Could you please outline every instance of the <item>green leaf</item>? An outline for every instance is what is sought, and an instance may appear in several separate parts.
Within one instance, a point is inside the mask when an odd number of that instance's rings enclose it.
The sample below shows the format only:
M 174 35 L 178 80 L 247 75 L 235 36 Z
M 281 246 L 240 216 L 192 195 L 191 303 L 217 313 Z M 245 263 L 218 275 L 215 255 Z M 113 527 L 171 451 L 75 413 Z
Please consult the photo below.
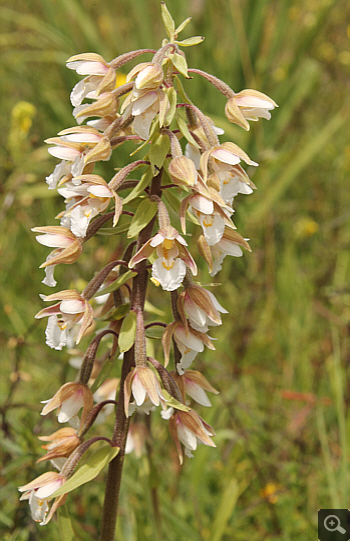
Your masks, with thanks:
M 184 56 L 181 55 L 177 53 L 173 53 L 175 54 L 169 54 L 169 58 L 173 64 L 174 66 L 178 71 L 180 73 L 187 78 L 189 78 L 188 73 L 188 69 L 187 62 Z
M 116 309 L 112 311 L 108 317 L 109 318 L 104 319 L 104 321 L 112 321 L 119 320 L 125 317 L 129 311 L 130 309 L 130 303 L 126 303 L 119 305 Z
M 179 95 L 184 103 L 192 103 L 190 99 L 187 95 L 182 84 L 182 82 L 179 77 L 175 75 L 174 79 L 176 83 L 176 85 L 177 91 Z
M 171 40 L 173 39 L 175 30 L 175 23 L 170 13 L 167 8 L 165 2 L 161 2 L 161 14 L 162 18 L 167 34 Z
M 125 224 L 118 226 L 109 228 L 102 228 L 95 233 L 95 234 L 104 236 L 108 236 L 117 235 L 121 234 L 129 229 L 130 223 L 126 224 Z
M 205 39 L 203 36 L 195 36 L 191 37 L 181 41 L 176 41 L 174 42 L 183 47 L 191 46 L 199 44 Z
M 113 361 L 109 359 L 107 359 L 104 364 L 97 377 L 93 383 L 90 388 L 92 394 L 96 392 L 97 390 L 108 377 L 114 365 Z
M 76 536 L 74 532 L 72 524 L 69 515 L 67 506 L 63 506 L 58 509 L 57 513 L 58 521 L 57 519 L 58 524 L 58 528 L 61 539 L 65 541 L 72 541 L 76 540 Z
M 188 24 L 192 19 L 192 17 L 189 17 L 183 21 L 175 30 L 175 36 L 177 36 Z
M 151 327 L 145 330 L 145 335 L 147 338 L 160 340 L 162 337 L 164 332 L 164 328 L 159 326 L 153 326 L 155 327 Z
M 191 408 L 181 403 L 173 397 L 164 389 L 162 389 L 162 392 L 168 406 L 182 411 L 187 412 L 191 410 Z
M 161 316 L 165 316 L 166 314 L 166 312 L 156 307 L 147 300 L 146 299 L 144 307 L 146 312 L 155 314 Z
M 118 341 L 119 348 L 121 353 L 128 351 L 133 345 L 135 341 L 136 329 L 136 312 L 130 311 L 124 319 L 122 323 Z
M 174 87 L 171 87 L 167 89 L 168 99 L 169 99 L 170 107 L 166 114 L 164 121 L 164 125 L 169 127 L 174 117 L 176 111 L 177 99 L 177 93 Z
M 150 184 L 152 177 L 152 171 L 150 167 L 148 167 L 144 174 L 142 176 L 139 182 L 133 189 L 123 200 L 123 205 L 127 204 L 128 203 L 140 195 L 141 195 L 145 188 Z
M 216 511 L 216 514 L 212 528 L 212 533 L 210 537 L 211 541 L 221 541 L 226 531 L 227 524 L 229 520 L 232 516 L 232 513 L 236 505 L 239 494 L 239 487 L 236 479 L 234 478 L 229 480 L 218 507 Z
M 178 127 L 182 134 L 186 139 L 189 143 L 198 148 L 200 148 L 196 141 L 195 140 L 192 136 L 188 128 L 186 121 L 182 118 L 181 114 L 177 111 L 175 116 Z
M 112 293 L 112 292 L 117 290 L 123 285 L 130 279 L 134 277 L 137 273 L 135 271 L 129 270 L 122 274 L 114 281 L 108 286 L 96 292 L 96 293 L 93 298 L 98 297 L 107 294 Z
M 129 270 L 128 271 L 121 275 L 111 284 L 107 287 L 103 289 L 98 291 L 94 296 L 94 298 L 108 293 L 108 294 L 118 289 L 123 285 L 130 279 L 134 277 L 137 273 L 133 271 Z
M 137 236 L 141 230 L 145 228 L 155 215 L 157 211 L 158 206 L 156 202 L 151 200 L 147 198 L 139 205 L 132 219 L 130 227 L 127 236 L 129 238 Z
M 164 134 L 160 134 L 154 141 L 152 141 L 148 155 L 149 160 L 152 168 L 153 176 L 156 176 L 163 165 L 165 159 L 170 147 L 170 141 L 168 136 Z
M 68 481 L 53 494 L 52 497 L 56 497 L 70 492 L 95 478 L 110 461 L 118 454 L 120 449 L 117 447 L 111 447 L 110 445 L 106 445 L 99 449 L 92 455 L 86 459 L 85 463 L 76 471 Z

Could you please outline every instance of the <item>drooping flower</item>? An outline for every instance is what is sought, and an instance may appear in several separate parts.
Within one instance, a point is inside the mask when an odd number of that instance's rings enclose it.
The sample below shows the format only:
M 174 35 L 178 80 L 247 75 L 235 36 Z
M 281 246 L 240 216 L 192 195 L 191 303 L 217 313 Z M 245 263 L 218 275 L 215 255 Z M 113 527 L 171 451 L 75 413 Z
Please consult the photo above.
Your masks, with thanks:
M 250 127 L 248 120 L 253 121 L 257 121 L 261 118 L 270 119 L 271 115 L 270 110 L 273 110 L 277 105 L 273 100 L 266 95 L 258 91 L 250 89 L 245 89 L 231 97 L 226 103 L 225 114 L 229 121 L 237 124 L 241 127 L 249 131 Z
M 153 238 L 146 242 L 142 248 L 136 253 L 130 261 L 129 266 L 131 269 L 138 263 L 143 260 L 150 257 L 155 250 L 157 254 L 158 258 L 152 265 L 152 277 L 161 284 L 162 288 L 167 291 L 172 291 L 178 288 L 182 282 L 186 272 L 186 266 L 189 267 L 193 275 L 197 275 L 197 267 L 192 257 L 186 248 L 187 243 L 174 227 L 167 225 L 160 229 L 158 233 Z
M 51 347 L 55 349 L 61 350 L 63 346 L 67 345 L 70 335 L 70 331 L 75 324 L 82 323 L 76 339 L 76 344 L 78 344 L 84 333 L 93 324 L 93 310 L 89 302 L 85 299 L 75 290 L 67 290 L 43 297 L 45 301 L 54 301 L 59 300 L 60 302 L 54 305 L 44 309 L 37 313 L 35 317 L 37 319 L 48 316 L 48 322 L 46 332 L 46 343 Z
M 37 462 L 39 463 L 46 460 L 53 460 L 59 458 L 65 457 L 69 457 L 76 448 L 81 444 L 82 440 L 78 437 L 76 429 L 70 427 L 66 427 L 56 431 L 52 434 L 47 436 L 42 436 L 37 439 L 42 441 L 46 441 L 51 442 L 40 447 L 48 451 L 46 455 L 40 458 Z
M 73 177 L 81 175 L 86 165 L 98 161 L 105 161 L 109 160 L 111 153 L 111 147 L 109 139 L 99 132 L 94 128 L 90 126 L 76 126 L 59 132 L 59 137 L 49 138 L 44 142 L 55 145 L 48 148 L 48 152 L 53 156 L 62 160 L 70 162 L 71 173 Z
M 66 211 L 60 215 L 62 219 L 61 223 L 69 226 L 72 232 L 78 237 L 85 237 L 87 229 L 92 218 L 106 210 L 109 205 L 111 200 L 115 202 L 115 212 L 113 222 L 114 227 L 117 223 L 122 211 L 122 202 L 115 190 L 111 189 L 103 178 L 98 175 L 88 174 L 75 177 L 73 181 L 65 184 L 65 186 L 58 189 L 58 192 L 65 198 L 66 206 Z
M 136 366 L 128 375 L 124 384 L 124 404 L 126 416 L 129 416 L 129 405 L 131 394 L 132 394 L 135 400 L 136 406 L 141 406 L 144 402 L 147 396 L 154 406 L 159 406 L 160 402 L 165 400 L 163 396 L 159 382 L 155 374 L 152 369 L 146 366 Z
M 228 313 L 228 311 L 223 308 L 211 292 L 204 288 L 196 285 L 191 285 L 184 290 L 179 296 L 178 301 L 185 311 L 192 329 L 194 329 L 202 333 L 207 333 L 209 326 L 214 326 L 221 325 L 221 320 L 220 313 Z
M 41 415 L 46 415 L 57 408 L 58 410 L 58 422 L 63 423 L 67 422 L 78 414 L 81 408 L 83 408 L 80 425 L 83 426 L 87 415 L 93 407 L 94 402 L 92 393 L 88 386 L 79 382 L 68 382 L 61 387 L 51 399 L 41 402 L 45 404 L 41 413 Z
M 179 350 L 182 356 L 180 361 L 175 367 L 180 375 L 184 373 L 184 369 L 189 367 L 198 353 L 204 351 L 204 345 L 210 349 L 215 350 L 210 338 L 205 334 L 193 329 L 187 325 L 187 329 L 181 321 L 175 321 L 167 326 L 163 334 L 162 341 L 165 359 L 165 365 L 167 365 L 169 361 L 169 357 L 172 337 L 174 339 Z
M 80 75 L 89 75 L 76 84 L 71 93 L 70 99 L 73 106 L 79 106 L 85 98 L 95 98 L 102 93 L 113 90 L 116 83 L 116 72 L 100 55 L 93 53 L 82 53 L 84 54 L 75 55 L 69 58 L 66 64 L 68 68 L 74 70 Z
M 55 286 L 57 282 L 55 281 L 53 276 L 54 268 L 58 263 L 70 264 L 75 262 L 80 256 L 82 252 L 82 241 L 75 236 L 68 228 L 57 226 L 45 226 L 41 227 L 36 227 L 32 229 L 33 232 L 44 233 L 36 238 L 37 241 L 45 246 L 57 248 L 55 249 L 47 257 L 45 262 L 39 268 L 45 268 L 46 276 L 42 283 L 51 287 Z
M 174 440 L 177 450 L 180 463 L 181 465 L 183 462 L 183 455 L 180 442 L 185 446 L 185 456 L 192 457 L 192 451 L 195 451 L 199 443 L 207 445 L 207 446 L 216 447 L 215 443 L 209 438 L 216 435 L 211 426 L 204 422 L 196 412 L 192 410 L 186 412 L 176 410 L 169 420 L 169 430 L 171 435 Z
M 44 525 L 48 523 L 59 506 L 63 505 L 66 499 L 67 495 L 65 494 L 56 498 L 54 503 L 51 508 L 51 509 L 48 515 L 49 507 L 48 502 L 52 499 L 51 496 L 66 482 L 67 478 L 62 474 L 55 472 L 46 472 L 34 480 L 27 484 L 19 487 L 19 491 L 24 493 L 19 500 L 29 500 L 30 509 L 33 520 L 40 523 L 40 525 Z
M 179 374 L 175 372 L 171 372 L 174 379 L 178 386 L 183 398 L 184 403 L 186 394 L 198 403 L 206 407 L 210 407 L 211 403 L 209 399 L 206 394 L 206 391 L 216 394 L 220 392 L 210 385 L 210 384 L 206 379 L 200 372 L 192 370 L 185 370 L 183 375 L 179 375 Z

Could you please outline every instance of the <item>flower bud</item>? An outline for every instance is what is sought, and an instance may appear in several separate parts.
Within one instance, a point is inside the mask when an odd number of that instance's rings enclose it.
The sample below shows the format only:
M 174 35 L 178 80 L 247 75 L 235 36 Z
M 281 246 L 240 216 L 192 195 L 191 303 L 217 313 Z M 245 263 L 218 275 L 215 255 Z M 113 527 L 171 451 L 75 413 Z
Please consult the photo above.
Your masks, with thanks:
M 174 183 L 181 186 L 194 186 L 197 182 L 197 171 L 194 162 L 190 159 L 185 156 L 180 156 L 174 158 L 169 165 L 169 173 Z

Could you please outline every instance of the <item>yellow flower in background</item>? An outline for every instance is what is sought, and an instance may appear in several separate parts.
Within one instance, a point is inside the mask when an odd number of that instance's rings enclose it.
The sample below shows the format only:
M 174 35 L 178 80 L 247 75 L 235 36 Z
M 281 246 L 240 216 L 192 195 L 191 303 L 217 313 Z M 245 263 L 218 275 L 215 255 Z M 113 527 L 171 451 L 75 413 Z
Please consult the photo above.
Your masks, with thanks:
M 310 218 L 308 217 L 304 217 L 299 219 L 296 223 L 296 225 L 295 229 L 296 237 L 301 238 L 303 238 L 308 237 L 313 235 L 317 232 L 319 228 L 319 224 Z
M 272 483 L 267 483 L 265 487 L 264 488 L 260 490 L 260 496 L 264 499 L 268 501 L 274 505 L 277 501 L 278 497 L 277 495 L 281 488 L 282 487 L 278 484 Z
M 23 136 L 27 135 L 32 125 L 32 120 L 36 114 L 36 109 L 34 105 L 28 102 L 24 101 L 19 101 L 13 108 L 11 114 L 11 122 L 12 120 L 11 130 L 18 132 Z

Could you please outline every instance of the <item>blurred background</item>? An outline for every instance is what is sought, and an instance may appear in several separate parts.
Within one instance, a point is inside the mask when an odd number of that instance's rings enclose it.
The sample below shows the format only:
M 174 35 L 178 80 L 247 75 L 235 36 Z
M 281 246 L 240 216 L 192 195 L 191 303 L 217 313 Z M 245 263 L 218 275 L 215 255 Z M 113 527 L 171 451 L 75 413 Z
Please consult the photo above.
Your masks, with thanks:
M 349 7 L 345 0 L 168 0 L 167 4 L 177 24 L 191 15 L 192 21 L 181 36 L 205 35 L 203 44 L 185 50 L 189 66 L 203 69 L 225 80 L 235 91 L 253 87 L 271 96 L 279 105 L 268 122 L 261 120 L 248 133 L 228 123 L 223 115 L 225 100 L 208 82 L 198 76 L 184 85 L 192 100 L 226 132 L 221 141 L 233 140 L 260 164 L 252 178 L 258 188 L 251 196 L 235 198 L 235 222 L 240 233 L 251 239 L 252 253 L 227 261 L 215 280 L 223 285 L 213 291 L 230 313 L 223 318 L 224 325 L 210 334 L 218 339 L 216 352 L 206 351 L 192 367 L 201 370 L 221 393 L 212 399 L 212 408 L 195 408 L 217 430 L 216 449 L 201 446 L 180 469 L 166 423 L 154 420 L 152 454 L 127 457 L 123 478 L 117 539 L 125 541 L 163 539 L 170 541 L 258 541 L 268 539 L 313 541 L 317 535 L 317 509 L 349 507 L 349 442 L 350 192 L 347 182 L 350 166 L 349 107 L 350 36 Z M 68 95 L 79 77 L 64 65 L 70 55 L 94 50 L 108 61 L 126 51 L 145 47 L 158 48 L 164 35 L 158 0 L 14 0 L 0 2 L 2 60 L 0 70 L 2 129 L 0 133 L 1 203 L 1 309 L 0 346 L 2 352 L 0 390 L 1 435 L 0 526 L 3 541 L 65 540 L 54 520 L 43 529 L 31 520 L 27 502 L 19 502 L 17 488 L 46 471 L 48 466 L 34 463 L 42 453 L 37 436 L 57 430 L 57 421 L 40 417 L 40 401 L 51 397 L 60 385 L 75 378 L 76 371 L 68 364 L 68 353 L 51 350 L 44 344 L 44 323 L 32 318 L 43 306 L 37 294 L 52 292 L 41 283 L 44 272 L 38 269 L 49 251 L 36 243 L 31 227 L 55 224 L 54 217 L 62 208 L 62 199 L 44 183 L 57 161 L 50 157 L 42 141 L 75 124 Z M 69 495 L 66 506 L 78 541 L 97 539 L 103 496 L 103 475 Z M 109 253 L 105 242 L 92 244 L 76 265 L 57 268 L 58 290 L 83 286 L 96 269 L 96 260 L 102 268 Z M 153 503 L 157 498 L 161 527 L 157 534 Z M 127 163 L 128 151 L 122 150 L 118 159 Z M 111 165 L 106 165 L 106 179 L 111 178 Z M 112 422 L 107 420 L 107 436 Z

